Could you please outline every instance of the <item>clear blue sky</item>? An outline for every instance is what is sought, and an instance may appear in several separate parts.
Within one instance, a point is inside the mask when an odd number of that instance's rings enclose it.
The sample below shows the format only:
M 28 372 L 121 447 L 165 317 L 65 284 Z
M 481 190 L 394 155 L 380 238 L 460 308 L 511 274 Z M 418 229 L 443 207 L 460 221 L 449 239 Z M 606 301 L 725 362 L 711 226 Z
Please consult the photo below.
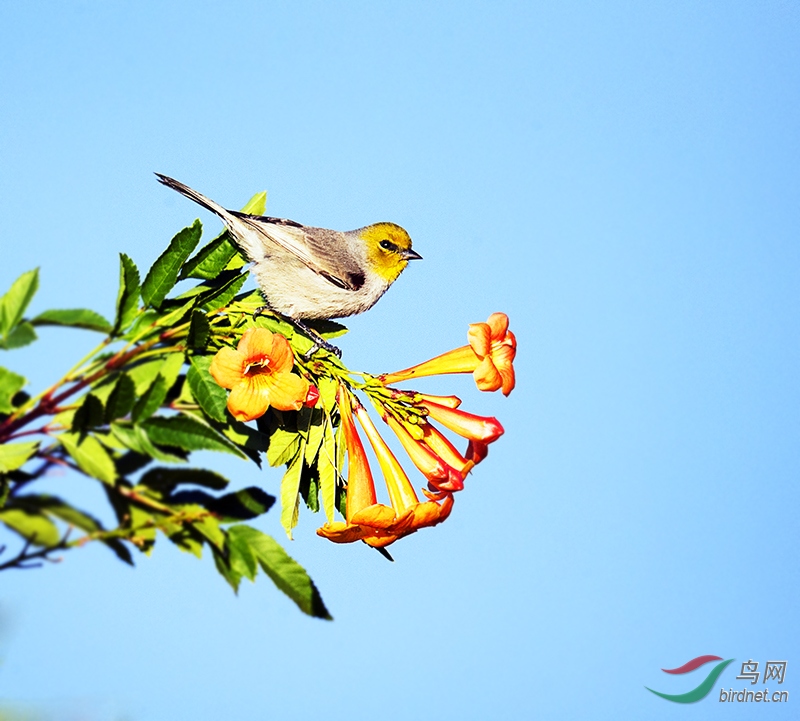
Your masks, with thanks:
M 0 578 L 0 701 L 50 719 L 353 719 L 450 719 L 791 718 L 800 702 L 797 544 L 800 467 L 800 322 L 800 10 L 791 2 L 131 3 L 3 3 L 0 7 L 0 291 L 23 271 L 40 266 L 42 288 L 31 309 L 87 306 L 110 316 L 116 295 L 118 252 L 127 252 L 145 269 L 176 231 L 199 215 L 211 231 L 215 219 L 157 183 L 152 171 L 168 173 L 233 208 L 267 188 L 269 213 L 340 230 L 388 219 L 407 227 L 425 261 L 413 265 L 371 313 L 353 320 L 342 347 L 351 366 L 375 372 L 402 367 L 463 343 L 467 324 L 505 310 L 518 337 L 518 389 L 509 397 L 476 393 L 466 379 L 432 381 L 429 388 L 462 394 L 469 409 L 498 416 L 508 431 L 469 480 L 448 522 L 397 543 L 394 565 L 362 546 L 338 547 L 314 536 L 317 519 L 306 513 L 288 550 L 311 572 L 336 620 L 328 624 L 304 617 L 263 577 L 234 596 L 207 559 L 197 561 L 162 542 L 131 571 L 99 546 L 70 552 L 61 565 Z M 661 672 L 705 653 L 736 659 L 715 686 L 736 687 L 741 661 L 787 659 L 787 705 L 720 704 L 713 695 L 691 707 L 663 701 L 643 687 L 679 694 L 699 683 L 709 667 L 679 678 Z M 40 344 L 0 357 L 39 389 L 94 345 L 90 332 L 42 330 Z M 239 484 L 276 489 L 280 474 L 208 455 L 197 459 L 226 471 Z M 76 489 L 86 482 L 68 475 L 50 480 L 50 490 L 102 507 L 101 497 Z M 259 526 L 281 539 L 277 512 Z

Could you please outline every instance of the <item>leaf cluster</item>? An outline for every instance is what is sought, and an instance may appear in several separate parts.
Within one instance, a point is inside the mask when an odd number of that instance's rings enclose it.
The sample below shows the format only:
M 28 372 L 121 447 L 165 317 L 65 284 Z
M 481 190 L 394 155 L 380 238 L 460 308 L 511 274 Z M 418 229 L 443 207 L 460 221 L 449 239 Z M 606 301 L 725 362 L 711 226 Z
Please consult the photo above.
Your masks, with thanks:
M 54 325 L 91 330 L 101 335 L 100 344 L 49 389 L 33 397 L 25 393 L 26 379 L 15 371 L 0 366 L 0 523 L 21 538 L 22 549 L 13 557 L 0 557 L 0 570 L 30 567 L 55 558 L 54 554 L 95 541 L 104 544 L 123 562 L 133 564 L 134 553 L 150 554 L 160 534 L 183 551 L 199 557 L 205 549 L 212 554 L 219 574 L 237 591 L 243 577 L 253 581 L 260 568 L 305 614 L 331 618 L 311 578 L 274 539 L 246 523 L 271 510 L 277 499 L 257 486 L 230 491 L 228 478 L 188 464 L 193 451 L 219 451 L 260 465 L 287 466 L 280 489 L 282 522 L 289 533 L 296 522 L 300 498 L 313 510 L 322 509 L 330 519 L 343 500 L 337 473 L 341 466 L 335 398 L 337 384 L 347 371 L 336 358 L 322 351 L 311 361 L 298 361 L 297 369 L 320 388 L 319 406 L 287 414 L 271 410 L 253 427 L 235 420 L 226 408 L 227 394 L 209 374 L 212 357 L 224 345 L 233 345 L 246 329 L 256 324 L 286 335 L 299 358 L 312 344 L 280 317 L 252 315 L 263 302 L 258 293 L 242 293 L 246 263 L 225 231 L 196 252 L 203 232 L 199 220 L 177 233 L 143 278 L 131 257 L 120 254 L 119 288 L 112 321 L 88 309 L 49 309 L 29 319 L 25 314 L 38 288 L 38 270 L 23 273 L 0 300 L 0 349 L 11 350 L 37 341 L 37 328 Z M 66 467 L 103 486 L 117 523 L 107 528 L 94 515 L 62 498 L 38 492 L 36 483 L 55 467 Z M 244 207 L 244 212 L 264 213 L 265 194 L 257 195 Z M 317 329 L 327 338 L 346 331 L 339 324 L 325 323 Z

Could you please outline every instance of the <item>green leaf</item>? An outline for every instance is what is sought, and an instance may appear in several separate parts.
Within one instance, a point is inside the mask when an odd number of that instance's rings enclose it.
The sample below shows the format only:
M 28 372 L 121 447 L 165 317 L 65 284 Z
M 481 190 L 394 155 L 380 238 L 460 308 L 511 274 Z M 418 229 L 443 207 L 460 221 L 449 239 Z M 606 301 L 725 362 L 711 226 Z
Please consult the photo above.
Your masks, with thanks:
M 262 191 L 250 197 L 252 198 L 241 208 L 241 212 L 253 215 L 262 216 L 266 213 L 266 207 L 267 195 L 266 191 Z
M 133 260 L 124 253 L 120 253 L 120 279 L 113 332 L 115 336 L 126 331 L 137 315 L 140 292 L 140 274 Z
M 287 431 L 281 428 L 277 428 L 269 437 L 269 446 L 267 450 L 267 459 L 270 466 L 275 467 L 284 465 L 290 461 L 296 454 L 298 450 L 302 439 L 296 431 Z
M 4 473 L 0 473 L 0 511 L 4 508 L 9 496 L 10 486 L 8 475 Z
M 153 468 L 144 474 L 139 481 L 139 484 L 155 489 L 169 496 L 178 485 L 189 484 L 197 485 L 214 490 L 224 490 L 230 482 L 221 475 L 204 469 L 184 468 L 173 469 L 169 468 Z
M 187 382 L 194 398 L 206 414 L 212 419 L 221 423 L 225 423 L 227 419 L 226 411 L 227 393 L 211 376 L 209 370 L 211 363 L 211 358 L 207 356 L 193 356 L 191 360 L 191 366 L 187 374 Z
M 133 407 L 131 419 L 136 423 L 143 422 L 153 415 L 161 406 L 166 398 L 169 388 L 166 381 L 163 376 L 158 375 L 146 392 L 137 400 Z
M 247 533 L 240 534 L 235 530 L 243 526 L 233 526 L 226 534 L 226 548 L 228 555 L 230 567 L 239 578 L 244 577 L 251 581 L 254 580 L 258 570 L 258 561 L 254 552 L 250 547 Z
M 185 361 L 184 352 L 173 352 L 167 354 L 159 371 L 160 374 L 165 380 L 170 390 L 177 380 Z
M 39 441 L 33 441 L 29 442 L 7 443 L 0 445 L 0 473 L 5 473 L 16 470 L 23 466 L 35 453 L 39 446 Z
M 150 457 L 158 461 L 169 463 L 181 463 L 185 460 L 181 457 L 157 448 L 140 425 L 133 425 L 127 422 L 113 422 L 111 426 L 111 431 L 114 437 L 126 447 L 138 454 Z
M 188 451 L 207 450 L 222 451 L 227 452 L 242 458 L 247 458 L 235 445 L 214 429 L 196 417 L 181 414 L 176 416 L 164 417 L 154 417 L 142 424 L 149 437 L 154 443 L 181 448 Z
M 190 260 L 184 264 L 178 279 L 192 278 L 203 279 L 213 279 L 224 269 L 228 263 L 237 253 L 237 249 L 230 239 L 229 233 L 226 231 L 205 246 Z
M 217 520 L 209 516 L 205 517 L 192 523 L 192 527 L 204 538 L 212 545 L 217 547 L 221 551 L 225 543 L 225 535 Z
M 337 380 L 333 378 L 320 378 L 316 384 L 319 391 L 323 409 L 329 414 L 336 408 L 336 398 L 339 384 Z
M 102 316 L 94 311 L 86 309 L 56 309 L 45 311 L 34 318 L 31 322 L 33 326 L 51 325 L 77 327 L 107 333 L 112 331 L 112 325 Z
M 293 458 L 286 471 L 281 482 L 280 492 L 281 504 L 281 514 L 280 521 L 290 540 L 292 539 L 292 529 L 297 525 L 299 514 L 300 484 L 303 467 L 303 455 L 301 447 L 297 455 Z
M 305 455 L 305 461 L 308 466 L 312 465 L 319 451 L 322 441 L 324 433 L 323 416 L 321 411 L 317 409 L 310 409 L 304 408 L 300 413 L 307 413 L 309 420 L 308 430 L 306 434 Z
M 17 326 L 20 322 L 26 309 L 38 288 L 38 268 L 24 273 L 16 279 L 7 293 L 0 298 L 0 340 L 6 341 L 9 335 Z
M 231 240 L 227 229 L 201 249 L 197 254 L 182 267 L 179 279 L 191 278 L 208 279 L 216 278 L 222 270 L 231 268 L 231 262 L 239 254 L 235 245 Z M 266 206 L 266 192 L 262 192 L 253 196 L 243 208 L 242 212 L 257 215 L 264 215 Z M 234 267 L 240 267 L 245 263 L 241 261 Z
M 80 434 L 85 433 L 90 429 L 103 425 L 104 421 L 104 409 L 101 400 L 93 394 L 90 393 L 85 396 L 81 405 L 76 411 L 73 417 L 71 428 L 73 432 Z
M 108 484 L 113 485 L 117 476 L 114 462 L 106 450 L 94 436 L 90 435 L 84 436 L 82 440 L 76 433 L 63 433 L 58 436 L 58 439 L 83 472 Z
M 71 506 L 58 497 L 45 494 L 28 494 L 14 496 L 14 505 L 20 507 L 34 509 L 64 521 L 69 524 L 90 533 L 101 530 L 102 526 L 98 520 L 90 515 Z
M 216 497 L 199 490 L 182 491 L 173 495 L 168 499 L 171 504 L 195 504 L 203 507 L 213 513 L 224 523 L 229 523 L 253 519 L 268 512 L 275 502 L 276 498 L 257 487 L 249 487 L 235 492 Z
M 141 396 L 149 389 L 159 374 L 164 362 L 164 358 L 160 356 L 153 358 L 148 358 L 137 364 L 129 367 L 126 372 L 134 382 L 136 395 Z
M 239 291 L 247 278 L 246 274 L 239 274 L 234 276 L 221 286 L 203 297 L 203 302 L 201 308 L 209 312 L 214 312 L 228 305 L 233 299 Z
M 334 522 L 336 490 L 336 481 L 337 473 L 335 464 L 336 458 L 336 443 L 334 433 L 330 423 L 326 421 L 324 429 L 324 441 L 318 457 L 317 467 L 319 476 L 320 488 L 320 494 L 322 498 L 322 505 L 328 522 Z
M 149 512 L 141 508 L 135 504 L 130 504 L 127 508 L 129 516 L 128 526 L 131 530 L 130 538 L 136 545 L 139 550 L 149 556 L 155 541 L 158 522 Z
M 251 527 L 244 525 L 237 525 L 228 529 L 229 539 L 232 535 L 237 544 L 246 544 L 257 559 L 263 571 L 270 577 L 277 587 L 296 603 L 300 610 L 309 615 L 328 620 L 332 619 L 315 585 L 304 569 L 271 537 Z
M 44 515 L 35 511 L 27 510 L 20 508 L 7 507 L 0 512 L 0 521 L 23 537 L 32 542 L 34 545 L 48 547 L 57 545 L 61 539 L 61 535 L 55 524 Z
M 23 388 L 27 381 L 24 377 L 0 366 L 0 413 L 13 413 L 14 407 L 11 401 L 17 393 Z
M 348 328 L 341 324 L 331 320 L 315 319 L 316 320 L 307 321 L 307 324 L 321 336 L 325 339 L 332 339 L 343 335 L 348 332 Z
M 179 270 L 199 242 L 202 232 L 202 226 L 199 220 L 195 220 L 192 226 L 185 228 L 175 235 L 166 251 L 160 255 L 149 271 L 141 287 L 141 293 L 146 305 L 156 308 L 160 307 L 167 294 L 174 286 L 177 281 Z
M 230 547 L 230 542 L 226 543 L 227 552 L 227 556 L 212 547 L 214 560 L 217 570 L 229 584 L 236 594 L 238 592 L 238 588 L 243 574 L 234 568 L 234 564 L 240 569 L 243 563 L 237 551 Z M 246 549 L 249 554 L 249 548 Z M 254 564 L 255 560 L 253 556 Z
M 136 386 L 134 380 L 126 373 L 121 373 L 118 378 L 117 382 L 106 403 L 106 421 L 109 422 L 128 415 L 132 410 L 136 394 Z
M 6 337 L 0 337 L 0 347 L 6 350 L 10 350 L 26 346 L 35 341 L 37 336 L 32 325 L 28 321 L 20 322 Z
M 201 350 L 205 348 L 208 342 L 211 330 L 210 324 L 206 314 L 200 310 L 195 309 L 192 313 L 189 330 L 187 338 L 187 343 L 190 348 Z

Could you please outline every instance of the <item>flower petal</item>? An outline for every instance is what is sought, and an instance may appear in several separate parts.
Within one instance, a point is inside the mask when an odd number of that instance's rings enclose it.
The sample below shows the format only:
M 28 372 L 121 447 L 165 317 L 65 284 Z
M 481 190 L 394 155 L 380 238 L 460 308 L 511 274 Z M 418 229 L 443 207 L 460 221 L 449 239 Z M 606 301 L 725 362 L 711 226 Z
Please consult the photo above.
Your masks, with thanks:
M 515 374 L 513 366 L 513 362 L 516 352 L 514 346 L 502 345 L 493 352 L 493 359 L 496 367 L 502 379 L 502 392 L 506 397 L 515 388 Z
M 496 340 L 504 338 L 508 329 L 509 323 L 508 315 L 498 312 L 490 315 L 487 320 L 487 324 L 491 330 L 491 339 Z
M 210 373 L 216 382 L 223 388 L 231 389 L 243 379 L 246 362 L 246 358 L 242 353 L 229 347 L 223 347 L 217 352 L 212 361 L 209 369 Z
M 486 323 L 478 323 L 474 324 L 470 324 L 467 337 L 469 344 L 477 355 L 482 358 L 489 354 L 491 345 L 491 327 Z
M 271 373 L 260 374 L 254 377 L 261 378 L 268 389 L 269 404 L 281 411 L 298 410 L 303 406 L 309 389 L 309 382 L 297 375 L 287 372 L 275 372 Z
M 245 355 L 249 363 L 271 355 L 273 344 L 273 333 L 265 328 L 258 328 L 254 327 L 247 330 L 242 336 L 237 346 L 237 350 Z
M 502 376 L 498 371 L 491 357 L 487 356 L 481 362 L 474 372 L 473 377 L 479 390 L 491 392 L 498 390 L 502 385 Z
M 273 334 L 272 341 L 272 347 L 269 354 L 270 358 L 270 367 L 275 373 L 287 372 L 291 370 L 294 364 L 294 356 L 288 341 L 282 334 Z
M 227 402 L 228 409 L 237 420 L 248 421 L 263 416 L 270 404 L 270 392 L 266 383 L 267 376 L 261 374 L 244 378 L 232 389 Z

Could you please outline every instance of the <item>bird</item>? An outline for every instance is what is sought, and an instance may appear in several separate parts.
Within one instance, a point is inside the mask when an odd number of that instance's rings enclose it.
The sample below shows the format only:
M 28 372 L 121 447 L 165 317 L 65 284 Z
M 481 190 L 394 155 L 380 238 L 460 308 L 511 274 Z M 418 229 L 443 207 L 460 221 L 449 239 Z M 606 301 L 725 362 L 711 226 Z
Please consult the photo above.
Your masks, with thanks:
M 372 308 L 405 269 L 409 261 L 423 258 L 413 249 L 410 236 L 401 226 L 390 222 L 380 222 L 350 231 L 339 231 L 303 225 L 290 219 L 253 215 L 227 209 L 186 185 L 166 175 L 155 173 L 159 182 L 185 196 L 218 216 L 227 227 L 234 242 L 253 265 L 252 270 L 269 310 L 279 314 L 313 337 L 315 344 L 340 354 L 337 348 L 326 342 L 303 322 L 309 320 L 342 318 L 362 313 Z

